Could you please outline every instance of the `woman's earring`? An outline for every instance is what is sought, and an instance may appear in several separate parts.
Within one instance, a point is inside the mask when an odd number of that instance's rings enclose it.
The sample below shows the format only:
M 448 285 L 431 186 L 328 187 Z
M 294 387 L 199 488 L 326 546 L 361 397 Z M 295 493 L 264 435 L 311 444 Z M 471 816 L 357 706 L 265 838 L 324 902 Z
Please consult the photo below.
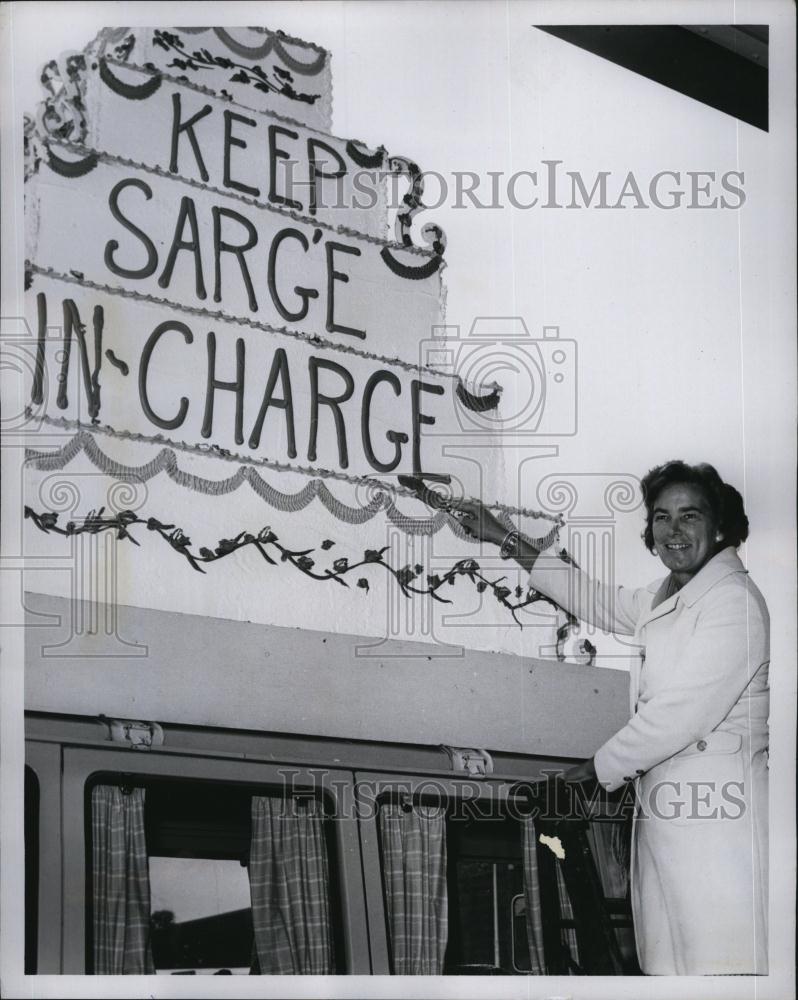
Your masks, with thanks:
M 719 532 L 717 532 L 715 538 L 715 542 L 719 542 L 723 540 L 723 534 Z
M 652 553 L 654 556 L 658 556 L 658 552 L 656 548 L 652 548 Z

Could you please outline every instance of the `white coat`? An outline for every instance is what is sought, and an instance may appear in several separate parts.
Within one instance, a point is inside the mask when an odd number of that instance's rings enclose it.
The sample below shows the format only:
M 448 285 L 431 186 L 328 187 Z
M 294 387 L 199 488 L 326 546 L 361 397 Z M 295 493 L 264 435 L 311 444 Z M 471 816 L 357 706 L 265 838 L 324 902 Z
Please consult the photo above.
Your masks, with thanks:
M 720 551 L 683 588 L 657 604 L 657 593 L 667 594 L 668 577 L 640 590 L 606 587 L 560 561 L 542 556 L 530 574 L 530 584 L 579 617 L 605 630 L 633 636 L 643 650 L 630 675 L 630 721 L 594 753 L 598 779 L 610 792 L 633 780 L 638 791 L 632 858 L 631 895 L 639 963 L 645 974 L 767 974 L 768 791 L 767 787 L 769 620 L 766 604 L 732 547 Z

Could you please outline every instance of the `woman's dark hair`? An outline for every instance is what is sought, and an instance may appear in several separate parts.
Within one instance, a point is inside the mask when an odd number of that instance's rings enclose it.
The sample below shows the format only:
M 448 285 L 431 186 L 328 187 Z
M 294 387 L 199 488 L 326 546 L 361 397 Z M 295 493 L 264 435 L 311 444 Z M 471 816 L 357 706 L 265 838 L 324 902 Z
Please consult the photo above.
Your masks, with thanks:
M 741 495 L 734 487 L 724 482 L 714 467 L 708 464 L 691 465 L 676 459 L 651 469 L 641 481 L 642 494 L 646 509 L 646 524 L 643 536 L 646 547 L 653 552 L 654 544 L 652 524 L 655 503 L 664 488 L 676 484 L 688 484 L 700 488 L 718 524 L 718 529 L 722 534 L 725 545 L 737 548 L 748 536 L 749 525 Z

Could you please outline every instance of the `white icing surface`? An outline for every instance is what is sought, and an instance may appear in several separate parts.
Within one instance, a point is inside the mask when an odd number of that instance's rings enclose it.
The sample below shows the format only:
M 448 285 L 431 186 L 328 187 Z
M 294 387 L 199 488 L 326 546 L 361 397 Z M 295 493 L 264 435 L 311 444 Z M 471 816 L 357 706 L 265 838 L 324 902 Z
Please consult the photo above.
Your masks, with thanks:
M 392 272 L 380 255 L 382 244 L 335 231 L 164 175 L 125 165 L 101 161 L 82 177 L 62 177 L 42 161 L 38 174 L 28 185 L 28 258 L 38 265 L 106 284 L 161 298 L 175 304 L 290 328 L 417 364 L 419 359 L 419 341 L 443 322 L 439 271 L 426 278 L 409 280 Z M 220 242 L 245 246 L 254 232 L 257 242 L 244 255 L 253 287 L 254 303 L 250 299 L 236 254 L 220 252 L 219 301 L 215 301 L 214 208 L 237 215 L 220 214 Z M 142 272 L 149 259 L 143 240 L 113 218 L 108 200 L 118 184 L 118 211 L 152 241 L 158 262 L 153 274 L 136 279 L 115 273 L 107 259 L 119 270 Z M 287 319 L 279 312 L 267 281 L 269 256 L 276 236 L 284 234 L 274 253 L 275 291 L 287 313 L 300 315 L 304 289 L 318 294 L 307 297 L 307 314 L 300 319 Z M 173 242 L 193 242 L 190 216 L 185 216 L 178 232 L 181 204 L 196 213 L 199 251 L 179 249 L 170 275 L 164 274 Z M 396 248 L 391 251 L 399 262 L 415 269 L 429 262 L 429 256 Z M 366 332 L 363 337 L 327 329 L 331 323 Z M 331 308 L 328 281 L 332 270 L 345 276 L 333 281 L 333 304 Z M 199 255 L 204 297 L 198 294 L 196 270 Z M 112 240 L 119 243 L 109 259 L 107 250 Z
M 62 406 L 64 386 L 59 382 L 65 341 L 55 328 L 63 326 L 63 301 L 73 300 L 86 330 L 89 370 L 98 369 L 99 404 L 98 421 L 119 431 L 177 440 L 195 445 L 210 444 L 250 459 L 267 459 L 273 462 L 346 472 L 351 476 L 378 476 L 394 461 L 397 445 L 385 437 L 392 432 L 406 435 L 399 462 L 386 478 L 412 472 L 412 442 L 414 434 L 413 380 L 439 391 L 420 391 L 417 411 L 435 420 L 434 426 L 418 422 L 422 469 L 427 472 L 446 471 L 450 463 L 440 456 L 441 436 L 451 439 L 459 433 L 461 405 L 456 395 L 454 378 L 408 370 L 267 331 L 115 295 L 37 274 L 28 293 L 28 320 L 31 330 L 37 330 L 39 293 L 46 296 L 48 336 L 44 358 L 46 374 L 44 412 L 89 424 L 92 416 L 82 368 L 80 346 L 73 334 L 66 386 L 66 406 Z M 310 449 L 312 406 L 311 365 L 316 366 L 319 394 L 337 397 L 348 387 L 340 367 L 352 377 L 352 397 L 340 403 L 348 464 L 342 464 L 333 407 L 319 402 L 315 454 Z M 243 343 L 242 442 L 235 439 L 237 392 L 220 388 L 208 393 L 210 333 L 215 341 L 215 380 L 230 383 L 237 381 L 237 342 Z M 256 441 L 253 437 L 272 368 L 278 374 L 271 398 L 282 402 L 290 392 L 296 455 L 288 452 L 286 408 L 270 405 Z M 103 310 L 101 355 L 95 355 L 93 317 L 96 306 Z M 143 352 L 155 329 L 165 322 L 174 324 L 153 341 L 148 363 Z M 157 422 L 175 420 L 186 398 L 185 417 L 176 428 L 164 428 Z M 383 373 L 368 402 L 364 396 L 368 380 L 377 372 Z M 364 409 L 374 460 L 367 455 L 362 428 Z M 129 369 L 127 374 L 109 359 L 108 350 Z M 206 408 L 210 400 L 214 409 L 210 426 L 206 427 Z M 144 379 L 144 398 L 138 381 Z

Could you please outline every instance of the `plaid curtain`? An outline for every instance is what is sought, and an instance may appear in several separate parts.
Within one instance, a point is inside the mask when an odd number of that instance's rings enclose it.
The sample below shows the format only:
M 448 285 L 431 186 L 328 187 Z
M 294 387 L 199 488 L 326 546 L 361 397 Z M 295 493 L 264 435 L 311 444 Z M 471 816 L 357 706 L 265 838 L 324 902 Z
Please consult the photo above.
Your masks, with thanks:
M 383 871 L 394 971 L 395 975 L 440 975 L 443 970 L 448 928 L 447 918 L 446 847 L 445 809 L 441 807 L 417 806 L 407 810 L 398 804 L 385 804 L 379 812 L 380 834 L 383 857 Z
M 537 841 L 534 821 L 530 816 L 522 818 L 523 830 L 524 888 L 526 908 L 527 933 L 530 961 L 530 975 L 546 975 L 543 935 L 543 926 L 538 873 Z
M 605 898 L 626 898 L 629 879 L 628 860 L 625 856 L 624 847 L 624 840 L 626 829 L 623 821 L 598 821 L 588 824 L 587 837 L 599 874 Z
M 150 889 L 144 825 L 144 788 L 123 791 L 119 786 L 97 785 L 92 789 L 92 840 L 93 968 L 95 974 L 150 974 L 155 972 L 150 944 Z
M 328 863 L 323 825 L 323 805 L 316 800 L 301 802 L 290 799 L 254 796 L 251 805 L 251 837 L 249 876 L 257 971 L 264 975 L 285 974 L 327 975 L 334 972 L 329 895 Z

